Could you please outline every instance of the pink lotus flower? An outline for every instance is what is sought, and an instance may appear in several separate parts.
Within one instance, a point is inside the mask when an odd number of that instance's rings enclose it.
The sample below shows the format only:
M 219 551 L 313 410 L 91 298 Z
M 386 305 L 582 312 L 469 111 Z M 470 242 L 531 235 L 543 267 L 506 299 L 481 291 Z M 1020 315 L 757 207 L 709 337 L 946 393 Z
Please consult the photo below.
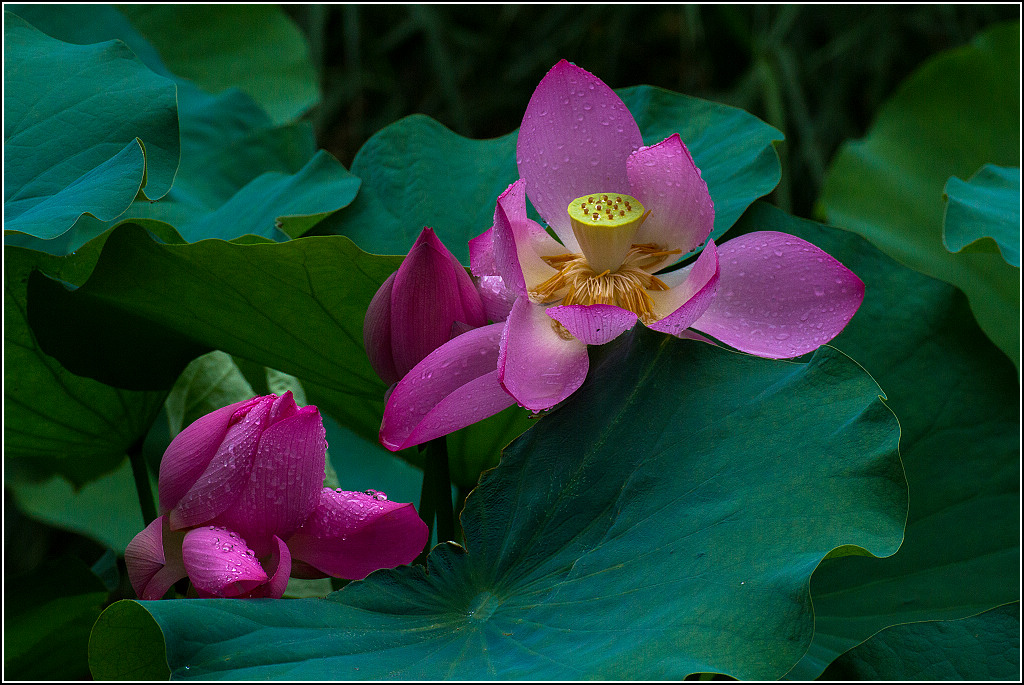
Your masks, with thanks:
M 539 412 L 565 399 L 583 383 L 588 371 L 587 345 L 608 343 L 640 320 L 649 328 L 681 337 L 705 338 L 689 330 L 701 331 L 739 350 L 767 358 L 790 358 L 813 350 L 839 333 L 857 310 L 864 294 L 863 282 L 836 260 L 808 242 L 779 232 L 756 232 L 733 239 L 719 247 L 710 239 L 715 209 L 706 185 L 678 133 L 645 148 L 637 125 L 624 103 L 596 76 L 563 60 L 554 66 L 536 88 L 524 116 L 517 143 L 519 178 L 498 199 L 492 228 L 470 242 L 471 268 L 493 300 L 512 302 L 505 320 L 464 334 L 430 353 L 397 384 L 388 401 L 381 429 L 381 443 L 395 451 L 459 429 L 515 403 Z M 526 214 L 526 196 L 559 238 L 558 242 Z M 707 241 L 695 262 L 669 273 L 659 273 Z
M 364 322 L 364 346 L 374 369 L 389 386 L 396 382 L 432 351 L 466 328 L 476 328 L 486 323 L 483 303 L 466 270 L 436 236 L 431 228 L 425 227 L 397 271 L 384 282 L 371 301 Z
M 326 575 L 355 579 L 364 577 L 373 570 L 411 562 L 426 543 L 427 530 L 411 504 L 390 503 L 381 493 L 342 492 L 324 488 L 326 443 L 321 417 L 315 406 L 297 407 L 289 391 L 282 396 L 269 395 L 239 402 L 201 417 L 176 436 L 162 458 L 158 485 L 161 515 L 137 535 L 126 549 L 125 560 L 130 580 L 140 599 L 160 599 L 176 581 L 188 576 L 200 597 L 282 597 L 289 575 L 316 577 Z

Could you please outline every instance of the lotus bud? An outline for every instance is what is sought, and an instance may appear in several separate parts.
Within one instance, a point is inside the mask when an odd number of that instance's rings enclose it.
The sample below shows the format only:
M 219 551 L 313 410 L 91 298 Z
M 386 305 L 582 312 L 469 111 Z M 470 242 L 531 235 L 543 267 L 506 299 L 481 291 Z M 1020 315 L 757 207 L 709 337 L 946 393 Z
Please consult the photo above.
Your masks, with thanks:
M 168 447 L 161 462 L 158 487 L 161 513 L 167 515 L 170 530 L 179 530 L 210 524 L 225 527 L 240 534 L 257 555 L 262 556 L 276 551 L 275 535 L 282 539 L 293 533 L 316 508 L 325 472 L 326 438 L 321 416 L 315 406 L 297 407 L 290 393 L 281 396 L 268 395 L 233 404 L 202 417 L 178 434 Z
M 389 385 L 394 384 L 431 352 L 468 327 L 475 328 L 486 324 L 483 304 L 479 294 L 465 269 L 437 237 L 431 228 L 424 228 L 398 270 L 387 279 L 371 300 L 364 322 L 364 344 L 373 369 Z

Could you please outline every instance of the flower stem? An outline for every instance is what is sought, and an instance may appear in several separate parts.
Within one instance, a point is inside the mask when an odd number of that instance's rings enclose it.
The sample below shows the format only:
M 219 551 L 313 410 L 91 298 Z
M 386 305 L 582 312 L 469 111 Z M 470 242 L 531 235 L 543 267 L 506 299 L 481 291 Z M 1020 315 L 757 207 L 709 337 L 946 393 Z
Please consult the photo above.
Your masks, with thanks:
M 128 449 L 128 454 L 145 526 L 157 518 L 157 514 L 152 492 L 148 469 L 142 451 L 142 441 L 141 439 Z
M 443 542 L 455 539 L 454 520 L 447 445 L 446 437 L 441 437 L 430 441 L 426 448 L 427 471 L 432 473 L 434 492 L 434 502 L 436 510 L 438 541 Z
M 435 516 L 434 493 L 433 481 L 434 479 L 434 474 L 427 461 L 424 466 L 419 507 L 418 512 L 421 518 L 426 525 L 428 530 L 427 539 L 424 550 L 417 558 L 414 563 L 425 563 L 425 559 L 431 547 L 431 541 Z

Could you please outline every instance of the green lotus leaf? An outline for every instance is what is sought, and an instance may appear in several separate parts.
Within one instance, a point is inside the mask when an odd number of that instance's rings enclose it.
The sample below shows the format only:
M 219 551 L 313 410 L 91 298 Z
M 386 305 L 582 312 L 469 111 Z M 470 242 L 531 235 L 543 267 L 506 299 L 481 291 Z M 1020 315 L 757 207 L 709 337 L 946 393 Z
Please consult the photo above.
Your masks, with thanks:
M 382 129 L 365 143 L 352 162 L 352 173 L 364 181 L 358 197 L 348 209 L 333 216 L 318 229 L 347 235 L 363 248 L 381 254 L 406 254 L 424 225 L 432 227 L 445 244 L 465 264 L 468 259 L 467 241 L 491 226 L 497 196 L 518 178 L 515 156 L 517 131 L 488 141 L 464 138 L 424 115 L 412 115 Z M 781 133 L 743 110 L 647 86 L 639 86 L 617 90 L 635 117 L 647 145 L 679 132 L 701 170 L 715 204 L 715 240 L 726 231 L 754 199 L 771 191 L 780 179 L 780 164 L 771 142 L 783 138 Z
M 1006 263 L 1020 267 L 1020 228 L 1021 224 L 1020 205 L 1020 169 L 986 165 L 966 182 L 954 176 L 947 181 L 944 192 L 948 199 L 943 220 L 943 240 L 948 250 L 958 252 L 969 246 L 973 249 L 986 250 L 988 245 L 974 245 L 987 238 L 994 242 Z
M 20 17 L 5 11 L 4 186 L 5 229 L 42 239 L 51 239 L 68 231 L 80 217 L 87 214 L 107 222 L 122 214 L 139 194 L 152 200 L 164 196 L 170 187 L 179 161 L 178 119 L 174 83 L 148 70 L 122 42 L 113 41 L 87 46 L 74 45 L 46 36 Z
M 883 107 L 864 140 L 844 143 L 827 173 L 821 199 L 829 222 L 865 237 L 880 250 L 905 265 L 962 289 L 983 331 L 1019 366 L 1019 268 L 1009 265 L 997 251 L 948 251 L 943 241 L 943 190 L 951 175 L 966 179 L 985 164 L 1018 166 L 1020 150 L 1020 122 L 1019 23 L 1000 24 L 980 34 L 970 44 L 935 56 L 910 76 Z
M 874 554 L 892 554 L 901 541 L 908 494 L 897 452 L 898 426 L 871 378 L 853 361 L 831 348 L 823 348 L 806 364 L 764 360 L 693 341 L 682 341 L 639 327 L 599 350 L 584 387 L 517 440 L 469 496 L 462 518 L 467 547 L 435 546 L 427 566 L 378 571 L 323 600 L 268 602 L 205 600 L 125 602 L 112 606 L 98 622 L 92 640 L 104 639 L 109 624 L 160 626 L 173 678 L 422 679 L 679 679 L 692 672 L 722 672 L 746 679 L 782 676 L 806 649 L 814 627 L 808 585 L 812 569 L 836 546 L 853 543 Z M 159 646 L 138 658 L 149 659 L 162 652 Z
M 1019 512 L 1020 498 L 1018 385 L 1013 366 L 977 326 L 964 296 L 951 286 L 902 266 L 856 235 L 792 217 L 759 202 L 737 223 L 736 231 L 777 230 L 804 237 L 836 257 L 865 282 L 865 301 L 846 329 L 831 343 L 859 361 L 886 392 L 887 403 L 901 420 L 900 450 L 911 495 L 904 543 L 896 554 L 883 560 L 853 555 L 826 559 L 815 572 L 811 584 L 815 613 L 815 636 L 808 653 L 788 678 L 811 681 L 840 655 L 886 627 L 911 621 L 960 619 L 1019 599 Z

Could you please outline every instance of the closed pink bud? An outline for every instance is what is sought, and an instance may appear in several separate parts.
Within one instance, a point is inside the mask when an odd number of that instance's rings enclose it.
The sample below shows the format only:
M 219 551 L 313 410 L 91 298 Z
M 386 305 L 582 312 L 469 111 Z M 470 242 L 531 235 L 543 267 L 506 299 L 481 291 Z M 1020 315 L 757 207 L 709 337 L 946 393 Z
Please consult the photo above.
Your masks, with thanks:
M 398 381 L 414 366 L 431 352 L 452 338 L 454 332 L 485 325 L 486 319 L 480 296 L 465 269 L 436 236 L 431 228 L 424 228 L 397 272 L 387 279 L 375 295 L 368 308 L 364 324 L 364 344 L 372 366 L 381 378 L 389 385 Z

